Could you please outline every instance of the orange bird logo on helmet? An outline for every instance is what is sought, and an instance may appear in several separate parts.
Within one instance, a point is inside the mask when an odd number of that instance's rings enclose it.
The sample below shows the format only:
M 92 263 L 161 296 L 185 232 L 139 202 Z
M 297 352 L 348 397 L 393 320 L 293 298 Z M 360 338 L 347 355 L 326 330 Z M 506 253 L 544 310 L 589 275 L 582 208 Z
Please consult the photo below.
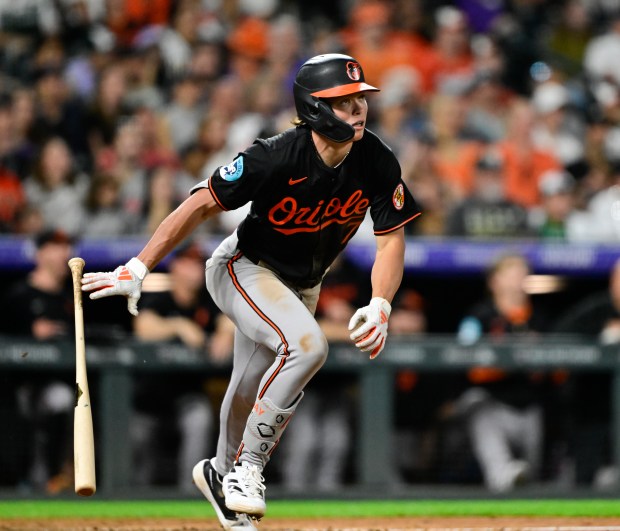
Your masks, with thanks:
M 360 80 L 361 76 L 361 69 L 359 63 L 349 61 L 351 62 L 347 62 L 346 66 L 347 72 L 348 77 L 353 80 L 356 81 Z

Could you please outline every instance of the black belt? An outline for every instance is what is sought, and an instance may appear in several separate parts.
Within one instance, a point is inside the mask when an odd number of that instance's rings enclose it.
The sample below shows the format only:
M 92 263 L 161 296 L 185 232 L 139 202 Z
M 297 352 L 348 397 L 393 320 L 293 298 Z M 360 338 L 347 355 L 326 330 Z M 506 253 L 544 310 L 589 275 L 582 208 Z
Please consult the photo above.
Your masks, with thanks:
M 267 268 L 275 273 L 286 282 L 302 289 L 310 289 L 321 283 L 322 277 L 311 279 L 293 279 L 281 273 L 280 271 L 263 260 L 249 254 L 242 250 L 243 255 L 256 265 Z

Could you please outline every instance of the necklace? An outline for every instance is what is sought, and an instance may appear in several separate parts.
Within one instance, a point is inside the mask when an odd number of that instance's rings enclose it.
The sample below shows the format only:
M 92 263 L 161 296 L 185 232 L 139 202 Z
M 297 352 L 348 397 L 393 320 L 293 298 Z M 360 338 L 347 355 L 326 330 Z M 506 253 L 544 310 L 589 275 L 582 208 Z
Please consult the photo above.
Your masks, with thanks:
M 332 167 L 335 169 L 339 167 L 345 160 L 349 154 L 350 153 L 350 149 L 344 156 L 340 162 L 339 162 L 334 166 Z
M 325 165 L 325 162 L 314 142 L 314 140 L 311 135 L 310 139 L 312 146 L 314 150 L 315 154 L 319 160 L 321 160 Z M 334 169 L 338 168 L 345 160 L 349 154 L 351 150 L 352 149 L 349 149 L 342 159 L 335 165 L 330 167 Z

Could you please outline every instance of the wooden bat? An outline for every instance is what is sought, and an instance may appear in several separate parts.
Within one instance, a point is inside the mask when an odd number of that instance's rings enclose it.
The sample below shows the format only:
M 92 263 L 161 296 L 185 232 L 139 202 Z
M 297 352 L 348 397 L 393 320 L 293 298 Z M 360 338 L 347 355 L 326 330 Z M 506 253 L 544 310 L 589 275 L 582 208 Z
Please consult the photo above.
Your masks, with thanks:
M 96 490 L 94 440 L 92 414 L 87 376 L 84 331 L 83 309 L 81 283 L 82 274 L 85 262 L 82 258 L 74 257 L 69 260 L 68 264 L 71 270 L 73 286 L 75 317 L 76 374 L 76 398 L 74 414 L 74 458 L 75 492 L 82 496 L 92 496 Z

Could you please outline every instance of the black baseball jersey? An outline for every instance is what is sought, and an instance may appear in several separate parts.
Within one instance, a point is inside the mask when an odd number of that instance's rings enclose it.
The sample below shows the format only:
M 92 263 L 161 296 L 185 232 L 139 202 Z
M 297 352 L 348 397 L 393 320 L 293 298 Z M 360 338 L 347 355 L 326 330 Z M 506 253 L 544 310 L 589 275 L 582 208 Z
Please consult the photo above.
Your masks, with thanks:
M 350 153 L 336 169 L 324 164 L 317 152 L 311 137 L 311 128 L 299 125 L 269 139 L 258 139 L 229 165 L 217 168 L 211 177 L 195 186 L 192 190 L 208 187 L 220 208 L 231 211 L 252 201 L 250 212 L 238 228 L 239 248 L 247 257 L 256 262 L 262 260 L 279 272 L 284 279 L 291 281 L 319 280 L 359 227 L 369 207 L 376 235 L 387 234 L 405 225 L 421 212 L 401 178 L 400 166 L 392 151 L 374 134 L 367 130 L 361 140 L 353 143 Z

